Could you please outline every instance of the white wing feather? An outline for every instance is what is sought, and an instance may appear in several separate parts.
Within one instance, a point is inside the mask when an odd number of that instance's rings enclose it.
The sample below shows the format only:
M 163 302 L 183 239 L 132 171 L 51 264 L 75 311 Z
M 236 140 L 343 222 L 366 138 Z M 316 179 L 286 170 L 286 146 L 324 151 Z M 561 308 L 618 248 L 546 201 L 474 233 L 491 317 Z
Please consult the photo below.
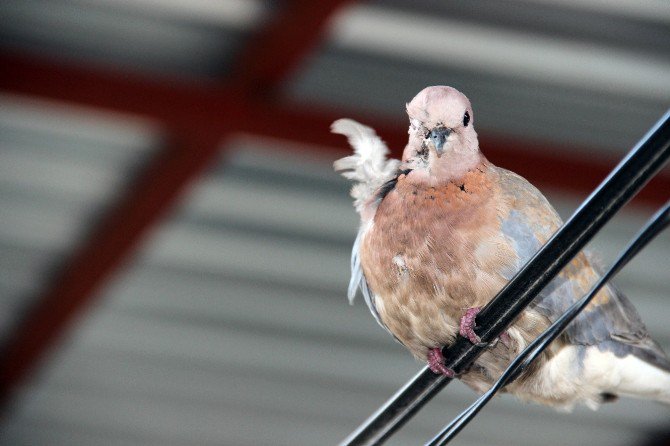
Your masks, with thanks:
M 356 209 L 360 214 L 366 202 L 382 184 L 394 177 L 400 162 L 396 159 L 386 159 L 389 151 L 385 143 L 381 140 L 373 129 L 350 119 L 341 119 L 334 122 L 331 126 L 331 132 L 346 136 L 354 150 L 354 154 L 340 159 L 334 162 L 334 169 L 346 178 L 356 182 L 351 191 Z
M 357 212 L 362 215 L 363 210 L 375 193 L 382 185 L 396 176 L 400 161 L 396 159 L 387 159 L 389 150 L 373 129 L 350 119 L 341 119 L 334 122 L 331 127 L 332 132 L 346 136 L 355 153 L 334 162 L 334 170 L 356 183 L 352 188 L 351 192 Z M 351 278 L 348 290 L 348 300 L 352 304 L 359 287 L 366 303 L 377 322 L 388 331 L 388 329 L 381 320 L 375 304 L 375 296 L 369 288 L 363 273 L 360 262 L 359 251 L 362 238 L 366 231 L 371 225 L 371 221 L 362 221 L 362 225 L 359 231 L 353 246 L 351 258 Z

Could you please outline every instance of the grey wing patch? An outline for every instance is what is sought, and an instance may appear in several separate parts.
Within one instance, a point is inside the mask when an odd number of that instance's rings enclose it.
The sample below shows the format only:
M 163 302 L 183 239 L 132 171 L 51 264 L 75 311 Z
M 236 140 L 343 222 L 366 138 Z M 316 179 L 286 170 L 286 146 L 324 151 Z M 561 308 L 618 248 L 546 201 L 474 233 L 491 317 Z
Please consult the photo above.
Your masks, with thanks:
M 364 233 L 364 229 L 361 229 L 356 238 L 352 249 L 351 260 L 351 277 L 348 289 L 348 295 L 349 303 L 352 305 L 356 295 L 357 288 L 360 288 L 362 294 L 365 302 L 370 310 L 377 323 L 390 333 L 390 331 L 382 321 L 375 305 L 375 297 L 368 285 L 363 272 L 361 265 L 359 253 L 361 240 Z
M 627 297 L 609 283 L 604 289 L 609 295 L 608 301 L 597 305 L 591 305 L 581 312 L 565 330 L 563 336 L 572 344 L 588 346 L 596 346 L 602 351 L 610 351 L 620 358 L 632 354 L 663 369 L 670 371 L 670 362 L 658 345 L 652 340 L 637 311 Z M 576 289 L 566 277 L 559 274 L 540 294 L 533 305 L 535 309 L 553 322 L 574 302 L 583 297 L 589 291 Z
M 603 304 L 589 307 L 580 313 L 567 328 L 565 334 L 572 343 L 592 345 L 596 344 L 600 350 L 609 351 L 620 357 L 631 354 L 660 368 L 670 371 L 670 361 L 661 349 L 650 336 L 637 311 L 627 297 L 612 285 L 606 285 L 610 295 L 609 301 Z
M 619 357 L 631 354 L 670 372 L 670 361 L 660 348 L 650 337 L 645 326 L 636 310 L 627 297 L 611 285 L 606 285 L 611 299 L 606 303 L 596 306 L 590 306 L 578 315 L 566 329 L 563 336 L 572 344 L 589 346 L 597 345 L 599 349 L 611 351 Z M 538 239 L 538 235 L 548 239 L 553 231 L 548 228 L 537 225 L 527 217 L 522 210 L 512 210 L 507 217 L 501 221 L 501 230 L 510 241 L 518 258 L 514 267 L 500 272 L 509 281 L 531 257 L 540 249 L 542 242 Z M 536 298 L 530 306 L 553 322 L 574 302 L 583 297 L 589 291 L 576 288 L 567 276 L 580 273 L 577 271 L 568 271 L 568 273 L 557 276 Z M 508 180 L 522 181 L 512 175 L 508 175 Z M 556 223 L 560 225 L 560 217 L 556 214 Z M 547 202 L 548 209 L 553 210 Z
M 357 289 L 359 286 L 363 289 L 362 285 L 365 281 L 360 261 L 359 252 L 361 240 L 363 234 L 363 230 L 360 230 L 354 242 L 351 255 L 350 267 L 351 269 L 351 276 L 348 288 L 347 296 L 350 304 L 353 304 L 356 295 Z M 367 288 L 367 284 L 365 282 L 365 288 Z
M 510 241 L 515 253 L 517 254 L 517 260 L 513 268 L 502 271 L 502 275 L 508 280 L 511 280 L 514 275 L 525 265 L 540 248 L 541 244 L 536 236 L 534 231 L 523 214 L 516 210 L 512 210 L 507 218 L 503 219 L 501 223 L 501 229 L 503 233 Z
M 627 298 L 608 284 L 607 289 L 611 297 L 607 303 L 599 306 L 591 305 L 581 312 L 567 328 L 564 333 L 571 343 L 585 345 L 595 345 L 615 338 L 628 339 L 630 344 L 647 339 L 648 335 L 645 327 L 636 311 Z M 569 277 L 579 277 L 580 273 L 573 265 L 569 265 L 542 290 L 531 305 L 536 310 L 553 322 L 575 302 L 589 291 L 572 283 Z M 503 275 L 508 281 L 539 250 L 542 244 L 537 236 L 538 233 L 547 238 L 551 235 L 528 219 L 523 212 L 513 210 L 501 223 L 501 229 L 511 242 L 517 256 L 517 260 L 513 271 L 503 271 Z

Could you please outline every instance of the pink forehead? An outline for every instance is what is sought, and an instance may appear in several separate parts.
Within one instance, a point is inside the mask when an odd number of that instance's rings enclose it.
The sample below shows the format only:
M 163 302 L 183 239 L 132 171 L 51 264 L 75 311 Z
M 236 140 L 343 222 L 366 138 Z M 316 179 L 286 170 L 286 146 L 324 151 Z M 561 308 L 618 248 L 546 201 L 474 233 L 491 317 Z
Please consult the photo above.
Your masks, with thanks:
M 424 89 L 415 96 L 407 106 L 407 111 L 410 118 L 417 119 L 425 123 L 437 124 L 438 122 L 447 123 L 460 120 L 465 110 L 469 110 L 472 116 L 470 103 L 467 97 L 453 87 L 443 86 L 432 86 Z

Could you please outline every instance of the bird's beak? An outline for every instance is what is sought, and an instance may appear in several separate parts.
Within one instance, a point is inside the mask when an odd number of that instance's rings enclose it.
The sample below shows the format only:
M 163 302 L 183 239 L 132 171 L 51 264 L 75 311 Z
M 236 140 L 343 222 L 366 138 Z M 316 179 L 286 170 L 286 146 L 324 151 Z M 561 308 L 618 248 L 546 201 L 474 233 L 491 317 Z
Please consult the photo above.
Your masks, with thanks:
M 452 131 L 450 128 L 442 127 L 437 127 L 429 132 L 429 138 L 433 143 L 435 147 L 438 157 L 442 154 L 444 149 L 444 145 L 447 139 Z

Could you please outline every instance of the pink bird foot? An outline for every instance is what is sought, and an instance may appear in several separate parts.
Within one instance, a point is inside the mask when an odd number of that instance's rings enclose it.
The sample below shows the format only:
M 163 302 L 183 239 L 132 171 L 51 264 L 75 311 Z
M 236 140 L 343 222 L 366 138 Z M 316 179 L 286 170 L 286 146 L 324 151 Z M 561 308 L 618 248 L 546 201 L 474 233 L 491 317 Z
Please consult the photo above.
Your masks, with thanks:
M 479 346 L 486 346 L 486 344 L 482 343 L 480 337 L 474 332 L 475 323 L 477 314 L 481 311 L 481 307 L 473 307 L 468 309 L 467 309 L 460 321 L 460 325 L 459 334 L 467 339 L 472 343 Z M 506 330 L 491 345 L 495 345 L 498 340 L 508 349 L 511 345 L 511 339 Z
M 437 347 L 429 350 L 427 357 L 428 361 L 428 365 L 431 371 L 436 374 L 441 374 L 450 378 L 452 378 L 455 376 L 455 372 L 451 369 L 445 366 L 445 359 L 442 353 L 441 348 Z
M 512 343 L 511 338 L 508 333 L 509 332 L 505 331 L 499 337 L 500 342 L 507 348 L 509 349 L 510 348 Z
M 481 307 L 473 307 L 466 310 L 465 313 L 460 320 L 460 325 L 459 334 L 468 339 L 472 343 L 476 345 L 481 345 L 481 340 L 479 336 L 475 333 L 474 329 L 475 325 L 475 321 L 477 314 L 481 311 Z

